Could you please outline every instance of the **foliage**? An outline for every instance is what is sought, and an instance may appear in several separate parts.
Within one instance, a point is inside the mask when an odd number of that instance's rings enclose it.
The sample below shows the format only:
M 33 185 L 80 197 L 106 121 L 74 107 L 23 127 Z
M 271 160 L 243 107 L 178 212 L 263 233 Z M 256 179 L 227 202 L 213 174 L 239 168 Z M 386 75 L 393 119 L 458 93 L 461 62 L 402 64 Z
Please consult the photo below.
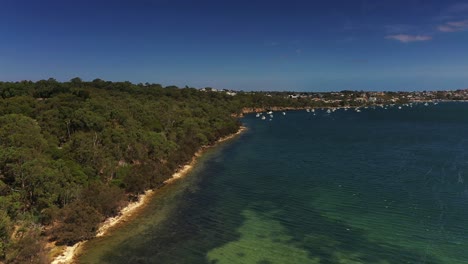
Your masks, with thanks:
M 34 226 L 22 226 L 16 231 L 9 247 L 5 258 L 8 263 L 22 264 L 23 263 L 47 263 L 48 261 L 47 253 L 45 249 L 45 239 L 40 235 L 41 231 L 37 226 L 33 225 Z
M 51 79 L 34 82 L 0 82 L 0 263 L 38 263 L 45 260 L 42 256 L 45 238 L 55 239 L 59 244 L 71 244 L 94 236 L 98 225 L 104 218 L 115 215 L 127 200 L 150 188 L 157 188 L 182 165 L 189 160 L 200 147 L 214 142 L 221 137 L 237 131 L 240 122 L 231 114 L 238 113 L 251 100 L 246 97 L 234 97 L 221 93 L 200 91 L 192 88 L 163 87 L 158 84 L 143 84 L 135 85 L 128 82 L 110 82 L 98 79 L 86 83 L 78 77 L 63 83 Z M 49 232 L 41 232 L 42 227 Z
M 53 230 L 53 235 L 56 240 L 58 245 L 72 245 L 80 241 L 94 237 L 98 227 L 98 225 L 103 218 L 101 214 L 96 209 L 91 206 L 78 201 L 67 205 L 60 211 L 59 216 L 61 220 Z

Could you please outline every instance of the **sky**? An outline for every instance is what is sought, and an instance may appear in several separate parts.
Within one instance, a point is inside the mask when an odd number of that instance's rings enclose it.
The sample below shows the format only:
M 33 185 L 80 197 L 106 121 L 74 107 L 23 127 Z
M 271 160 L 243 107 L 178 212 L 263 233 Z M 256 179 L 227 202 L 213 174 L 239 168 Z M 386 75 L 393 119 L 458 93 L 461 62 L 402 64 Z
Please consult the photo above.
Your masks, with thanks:
M 97 78 L 114 81 L 130 81 L 134 83 L 157 83 L 168 85 L 243 90 L 339 91 L 344 90 L 391 90 L 396 91 L 463 89 L 468 88 L 468 1 L 416 0 L 329 0 L 325 1 L 299 0 L 185 0 L 100 0 L 0 0 L 0 81 L 36 80 L 54 78 L 63 82 L 77 76 L 89 81 Z

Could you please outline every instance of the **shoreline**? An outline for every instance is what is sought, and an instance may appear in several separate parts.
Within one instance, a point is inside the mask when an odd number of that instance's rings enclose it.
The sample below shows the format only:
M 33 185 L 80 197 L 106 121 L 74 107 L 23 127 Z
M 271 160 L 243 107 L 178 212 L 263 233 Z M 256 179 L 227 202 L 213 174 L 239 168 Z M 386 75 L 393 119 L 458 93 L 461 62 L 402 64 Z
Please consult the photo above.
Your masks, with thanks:
M 236 137 L 245 131 L 247 127 L 241 125 L 236 133 L 218 139 L 214 144 L 203 146 L 195 153 L 190 161 L 175 172 L 169 179 L 165 180 L 163 185 L 156 189 L 147 190 L 138 196 L 138 200 L 135 202 L 131 202 L 121 209 L 118 215 L 108 218 L 100 225 L 98 230 L 96 233 L 95 238 L 104 236 L 119 224 L 128 220 L 135 213 L 143 209 L 147 205 L 151 198 L 157 190 L 167 184 L 169 184 L 186 176 L 194 167 L 198 159 L 206 150 L 214 147 L 223 142 L 227 141 Z M 52 259 L 51 264 L 73 264 L 83 246 L 88 240 L 84 240 L 75 244 L 72 246 L 66 246 L 57 256 Z

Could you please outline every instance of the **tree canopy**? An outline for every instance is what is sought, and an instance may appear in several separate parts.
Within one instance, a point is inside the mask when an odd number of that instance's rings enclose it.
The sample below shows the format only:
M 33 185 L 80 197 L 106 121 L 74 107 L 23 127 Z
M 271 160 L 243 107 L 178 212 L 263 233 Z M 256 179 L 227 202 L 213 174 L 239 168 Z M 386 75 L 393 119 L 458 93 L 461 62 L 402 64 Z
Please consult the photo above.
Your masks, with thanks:
M 159 186 L 176 170 L 190 159 L 201 146 L 213 143 L 221 137 L 237 131 L 240 123 L 232 114 L 240 111 L 239 104 L 232 96 L 201 91 L 191 88 L 163 87 L 158 84 L 135 85 L 128 82 L 110 82 L 98 79 L 86 82 L 77 77 L 63 83 L 51 79 L 34 82 L 0 82 L 0 262 L 13 263 L 42 263 L 45 259 L 42 253 L 46 240 L 51 239 L 60 244 L 68 245 L 94 236 L 98 225 L 104 218 L 115 215 L 128 200 L 145 190 Z

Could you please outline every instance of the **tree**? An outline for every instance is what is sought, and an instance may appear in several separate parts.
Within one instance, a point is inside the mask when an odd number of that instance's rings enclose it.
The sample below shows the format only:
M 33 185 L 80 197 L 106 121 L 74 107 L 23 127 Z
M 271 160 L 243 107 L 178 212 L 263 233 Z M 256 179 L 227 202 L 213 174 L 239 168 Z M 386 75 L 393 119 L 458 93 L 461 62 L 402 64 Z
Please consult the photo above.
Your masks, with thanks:
M 73 203 L 72 203 L 65 206 L 57 218 L 57 223 L 55 227 L 52 231 L 53 236 L 59 245 L 72 245 L 77 242 L 89 239 L 93 237 L 98 229 L 98 225 L 103 218 L 96 209 L 84 203 L 78 201 Z
M 81 78 L 77 77 L 73 78 L 70 81 L 70 82 L 73 86 L 80 87 L 82 86 L 83 82 Z
M 48 263 L 49 261 L 45 247 L 46 242 L 42 236 L 41 238 L 41 229 L 37 226 L 34 225 L 30 226 L 23 226 L 19 227 L 10 243 L 10 245 L 6 255 L 6 259 L 7 263 L 16 264 L 21 264 L 26 263 L 37 264 Z
M 11 114 L 0 117 L 0 146 L 7 147 L 25 148 L 29 148 L 35 151 L 40 152 L 44 151 L 47 146 L 47 144 L 43 137 L 41 133 L 41 128 L 38 124 L 36 120 L 21 114 Z
M 112 186 L 98 182 L 93 182 L 86 188 L 82 192 L 80 201 L 90 206 L 96 210 L 101 215 L 105 217 L 113 216 L 117 214 L 123 203 L 124 194 L 123 190 L 116 186 Z
M 12 225 L 10 217 L 7 215 L 6 211 L 0 210 L 0 261 L 6 258 L 6 253 L 10 239 L 12 229 Z

